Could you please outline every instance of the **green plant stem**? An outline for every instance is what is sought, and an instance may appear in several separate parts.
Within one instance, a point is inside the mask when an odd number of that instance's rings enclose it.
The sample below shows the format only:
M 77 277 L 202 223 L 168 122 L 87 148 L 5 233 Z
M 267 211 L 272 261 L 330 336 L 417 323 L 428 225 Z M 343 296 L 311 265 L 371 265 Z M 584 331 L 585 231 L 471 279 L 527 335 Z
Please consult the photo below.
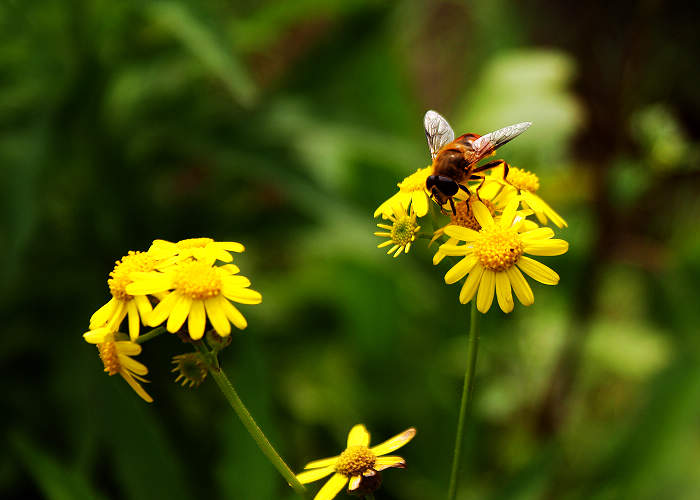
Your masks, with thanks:
M 477 326 L 478 312 L 476 308 L 476 298 L 473 298 L 470 316 L 470 327 L 468 337 L 467 364 L 465 374 L 455 442 L 453 460 L 448 493 L 448 500 L 454 500 L 457 494 L 458 478 L 465 423 L 468 409 L 472 394 L 474 373 L 475 371 L 478 348 L 478 335 Z
M 161 326 L 156 328 L 145 334 L 139 336 L 134 342 L 138 344 L 142 344 L 166 332 L 167 331 L 165 326 Z
M 249 433 L 263 453 L 297 494 L 306 499 L 306 490 L 266 437 L 240 398 L 227 376 L 221 369 L 216 354 L 212 352 L 201 341 L 194 344 L 207 361 L 208 371 L 231 406 Z

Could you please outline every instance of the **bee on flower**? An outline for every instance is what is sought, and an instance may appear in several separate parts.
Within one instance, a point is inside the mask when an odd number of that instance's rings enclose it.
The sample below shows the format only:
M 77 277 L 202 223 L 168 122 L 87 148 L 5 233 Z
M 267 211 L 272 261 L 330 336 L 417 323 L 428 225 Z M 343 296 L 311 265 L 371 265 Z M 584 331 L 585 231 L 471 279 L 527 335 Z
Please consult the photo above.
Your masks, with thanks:
M 398 456 L 385 456 L 389 453 L 405 445 L 415 436 L 416 432 L 415 428 L 410 428 L 388 440 L 380 444 L 370 448 L 370 435 L 364 425 L 358 424 L 351 429 L 348 435 L 346 448 L 340 455 L 310 462 L 305 466 L 305 470 L 296 476 L 300 483 L 305 484 L 322 479 L 332 474 L 331 478 L 327 481 L 313 500 L 331 500 L 348 484 L 349 493 L 363 488 L 368 489 L 374 486 L 379 487 L 380 481 L 373 482 L 371 478 L 376 477 L 380 471 L 390 468 L 405 468 L 405 460 Z

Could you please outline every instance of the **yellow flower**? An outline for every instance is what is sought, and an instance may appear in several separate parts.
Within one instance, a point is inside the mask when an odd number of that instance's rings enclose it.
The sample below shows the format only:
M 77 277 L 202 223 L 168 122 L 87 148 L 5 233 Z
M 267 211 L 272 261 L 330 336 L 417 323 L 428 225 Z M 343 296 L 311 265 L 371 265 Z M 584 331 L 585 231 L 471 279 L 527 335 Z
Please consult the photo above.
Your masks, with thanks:
M 167 267 L 177 261 L 193 258 L 197 260 L 219 260 L 223 262 L 232 262 L 233 258 L 229 252 L 242 253 L 245 249 L 242 244 L 235 242 L 218 242 L 206 237 L 183 239 L 175 243 L 164 240 L 154 240 L 148 251 L 161 261 L 159 268 Z
M 410 428 L 398 435 L 376 446 L 369 448 L 370 434 L 363 425 L 359 424 L 353 427 L 348 435 L 346 449 L 338 456 L 314 461 L 307 464 L 304 471 L 297 475 L 297 479 L 303 484 L 312 482 L 333 474 L 317 494 L 313 500 L 329 500 L 335 497 L 349 481 L 348 490 L 353 491 L 359 488 L 363 477 L 370 477 L 387 468 L 405 468 L 405 460 L 398 456 L 383 456 L 401 447 L 407 443 L 415 436 L 416 432 L 415 428 Z
M 149 382 L 143 378 L 148 372 L 146 366 L 130 357 L 140 354 L 142 350 L 141 346 L 131 341 L 115 340 L 114 333 L 104 328 L 98 330 L 87 332 L 84 336 L 88 342 L 97 344 L 98 351 L 106 372 L 111 376 L 119 374 L 143 400 L 150 403 L 154 400 L 143 388 L 139 382 Z
M 141 322 L 147 323 L 152 307 L 147 297 L 140 294 L 134 295 L 126 292 L 126 288 L 132 281 L 131 276 L 132 272 L 148 272 L 156 269 L 157 261 L 155 257 L 148 252 L 139 252 L 129 251 L 127 255 L 118 260 L 108 280 L 108 284 L 112 299 L 94 313 L 90 319 L 90 330 L 106 326 L 113 331 L 117 330 L 128 313 L 129 336 L 134 341 L 139 335 Z
M 387 218 L 392 214 L 394 205 L 398 204 L 405 207 L 412 206 L 415 213 L 418 217 L 422 217 L 427 214 L 429 206 L 429 194 L 426 190 L 425 186 L 427 177 L 432 174 L 432 167 L 430 166 L 418 170 L 397 184 L 399 191 L 384 202 L 376 209 L 373 216 L 376 217 L 381 214 L 383 218 Z
M 558 228 L 568 227 L 566 221 L 550 206 L 540 197 L 536 193 L 540 186 L 538 177 L 533 173 L 516 167 L 510 166 L 508 174 L 505 181 L 503 179 L 503 167 L 501 166 L 493 169 L 487 179 L 488 190 L 495 189 L 498 183 L 504 186 L 496 199 L 504 203 L 519 195 L 522 202 L 523 207 L 532 209 L 541 224 L 545 224 L 549 218 Z
M 461 303 L 467 303 L 476 296 L 477 309 L 485 314 L 491 306 L 495 290 L 499 305 L 505 313 L 512 312 L 514 305 L 511 288 L 522 304 L 529 307 L 534 301 L 534 296 L 521 271 L 543 284 L 556 285 L 559 280 L 558 274 L 548 267 L 524 255 L 549 256 L 560 255 L 568 251 L 568 243 L 560 239 L 552 239 L 554 232 L 549 228 L 543 227 L 520 232 L 525 222 L 520 216 L 516 217 L 519 200 L 514 198 L 508 204 L 500 218 L 494 219 L 484 204 L 475 201 L 472 205 L 474 215 L 482 228 L 478 231 L 464 227 L 449 225 L 444 230 L 447 235 L 467 244 L 459 245 L 445 243 L 440 248 L 445 255 L 465 256 L 445 274 L 446 284 L 453 284 L 468 274 L 460 292 L 459 299 Z
M 259 292 L 249 289 L 250 281 L 245 276 L 237 276 L 239 268 L 232 264 L 217 266 L 211 261 L 189 260 L 176 262 L 161 272 L 137 273 L 133 275 L 134 281 L 127 286 L 127 292 L 133 294 L 158 294 L 170 291 L 154 308 L 149 319 L 149 326 L 158 326 L 167 319 L 166 329 L 172 333 L 177 332 L 187 319 L 190 338 L 197 341 L 203 337 L 207 318 L 220 336 L 230 335 L 232 322 L 239 329 L 245 329 L 248 323 L 238 309 L 230 301 L 246 304 L 258 304 L 263 300 Z
M 376 225 L 386 231 L 375 232 L 373 235 L 388 238 L 388 240 L 379 244 L 377 248 L 383 248 L 393 244 L 386 254 L 394 253 L 394 257 L 398 257 L 402 251 L 407 254 L 410 249 L 412 243 L 416 238 L 416 234 L 420 228 L 416 223 L 416 215 L 411 207 L 408 214 L 402 205 L 394 205 L 392 213 L 388 215 L 387 219 L 393 223 L 391 225 L 380 223 Z

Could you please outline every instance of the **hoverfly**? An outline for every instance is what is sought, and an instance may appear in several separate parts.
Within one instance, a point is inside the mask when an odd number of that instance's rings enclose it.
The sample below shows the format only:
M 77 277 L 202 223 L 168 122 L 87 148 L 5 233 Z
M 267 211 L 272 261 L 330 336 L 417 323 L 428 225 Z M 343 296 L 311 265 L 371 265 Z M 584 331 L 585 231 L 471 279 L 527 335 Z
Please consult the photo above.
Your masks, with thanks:
M 530 127 L 531 122 L 524 122 L 512 125 L 481 136 L 471 133 L 463 134 L 455 140 L 453 131 L 448 122 L 437 112 L 430 110 L 425 113 L 424 122 L 425 132 L 432 159 L 432 174 L 426 180 L 426 189 L 445 214 L 443 206 L 448 202 L 454 214 L 456 214 L 453 198 L 460 189 L 471 195 L 465 182 L 482 179 L 476 191 L 477 194 L 485 179 L 483 172 L 502 164 L 504 168 L 504 181 L 507 176 L 509 167 L 505 160 L 493 160 L 478 167 L 476 163 L 490 155 L 498 148 L 515 138 Z

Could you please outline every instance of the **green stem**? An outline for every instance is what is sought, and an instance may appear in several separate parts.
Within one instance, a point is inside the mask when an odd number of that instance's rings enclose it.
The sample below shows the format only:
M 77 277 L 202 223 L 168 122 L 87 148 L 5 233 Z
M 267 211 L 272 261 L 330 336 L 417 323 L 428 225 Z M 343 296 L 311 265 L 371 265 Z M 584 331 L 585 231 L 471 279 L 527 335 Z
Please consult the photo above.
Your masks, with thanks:
M 194 344 L 207 361 L 208 371 L 231 406 L 249 433 L 263 453 L 297 494 L 306 499 L 306 490 L 266 437 L 240 398 L 226 375 L 221 369 L 216 354 L 212 352 L 201 341 Z
M 161 326 L 156 328 L 145 334 L 139 336 L 134 342 L 138 344 L 142 344 L 166 332 L 167 331 L 165 326 Z
M 465 374 L 456 434 L 452 467 L 449 485 L 448 500 L 453 500 L 456 498 L 458 483 L 458 477 L 464 431 L 468 407 L 471 400 L 478 348 L 478 338 L 477 326 L 478 312 L 476 308 L 476 298 L 473 298 L 470 316 L 470 327 L 468 337 L 467 364 Z

